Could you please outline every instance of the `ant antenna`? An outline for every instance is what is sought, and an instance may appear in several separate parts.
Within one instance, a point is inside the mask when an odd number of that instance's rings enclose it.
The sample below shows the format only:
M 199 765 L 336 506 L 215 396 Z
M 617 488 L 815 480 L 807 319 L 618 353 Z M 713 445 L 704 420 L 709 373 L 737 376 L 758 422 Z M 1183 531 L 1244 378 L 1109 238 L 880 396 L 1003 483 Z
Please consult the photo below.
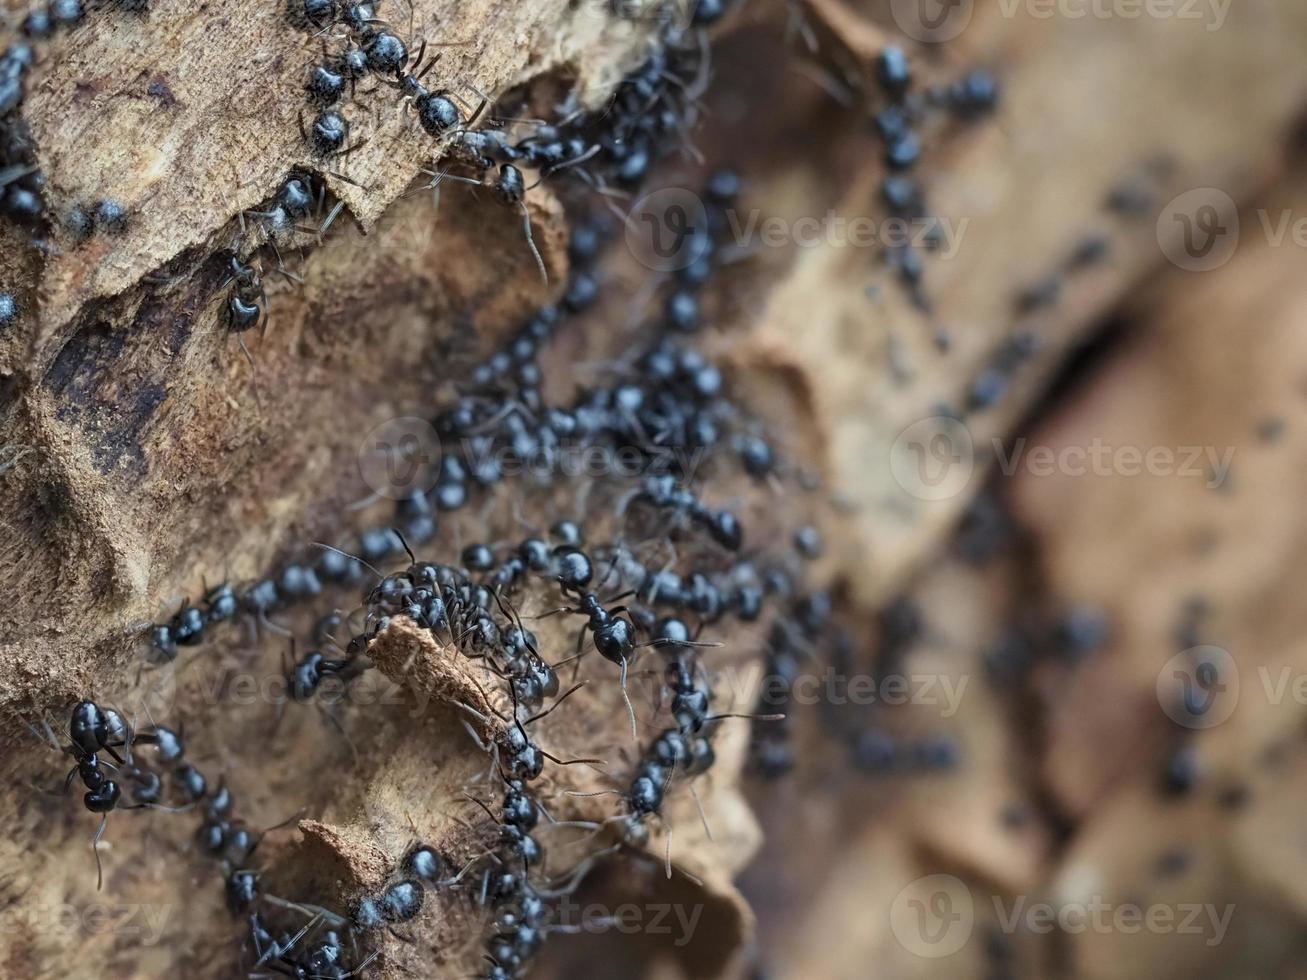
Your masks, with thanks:
M 636 718 L 632 703 L 627 690 L 628 658 L 623 657 L 621 661 L 620 670 L 620 685 L 623 697 L 628 713 L 631 725 L 632 739 L 638 743 L 638 736 Z
M 395 527 L 388 528 L 398 539 L 403 549 L 406 553 L 412 564 L 417 565 L 417 559 L 409 546 L 403 534 Z
M 375 568 L 375 567 L 365 560 L 340 549 L 321 542 L 313 542 L 312 545 L 335 553 L 358 562 L 366 567 L 370 570 L 380 579 L 384 579 L 384 575 Z

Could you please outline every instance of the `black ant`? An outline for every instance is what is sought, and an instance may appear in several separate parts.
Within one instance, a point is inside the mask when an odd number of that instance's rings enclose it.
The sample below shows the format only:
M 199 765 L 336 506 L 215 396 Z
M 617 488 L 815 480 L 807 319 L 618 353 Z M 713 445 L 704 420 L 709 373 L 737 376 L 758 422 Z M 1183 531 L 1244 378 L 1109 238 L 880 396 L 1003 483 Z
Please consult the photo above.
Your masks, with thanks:
M 587 629 L 591 632 L 594 648 L 606 659 L 620 666 L 620 686 L 630 719 L 633 738 L 637 736 L 636 718 L 627 689 L 627 671 L 636 646 L 635 630 L 630 620 L 621 615 L 627 611 L 623 605 L 608 610 L 596 594 L 586 591 L 593 577 L 593 567 L 587 555 L 574 546 L 563 545 L 556 552 L 555 576 L 565 596 L 574 595 L 579 606 L 565 606 L 542 615 L 552 615 L 563 612 L 588 616 Z M 585 634 L 584 628 L 578 636 L 577 653 L 579 659 Z
M 243 352 L 252 365 L 253 360 L 240 335 L 256 326 L 264 318 L 266 307 L 266 297 L 260 272 L 255 266 L 242 262 L 236 252 L 231 252 L 228 257 L 229 277 L 222 288 L 235 284 L 226 304 L 226 316 L 229 329 L 236 333 Z
M 574 686 L 561 696 L 547 709 L 523 720 L 518 717 L 518 706 L 514 704 L 512 720 L 500 718 L 508 724 L 496 732 L 490 744 L 483 742 L 465 721 L 465 728 L 479 748 L 492 755 L 503 779 L 507 781 L 518 780 L 524 783 L 538 778 L 542 773 L 545 759 L 561 766 L 578 764 L 603 765 L 603 760 L 588 758 L 562 760 L 540 748 L 527 732 L 526 727 L 546 716 L 582 687 L 583 683 Z M 488 729 L 493 727 L 489 718 L 469 705 L 457 701 L 453 702 Z M 515 694 L 510 686 L 510 696 Z
M 478 187 L 489 187 L 498 201 L 504 206 L 521 208 L 527 242 L 542 278 L 547 284 L 548 275 L 544 262 L 534 242 L 529 211 L 524 200 L 527 189 L 521 169 L 510 163 L 502 163 L 495 178 L 489 181 L 451 174 L 444 172 L 422 171 L 433 178 L 426 188 L 436 188 L 443 180 L 452 180 Z
M 312 188 L 315 182 L 314 178 L 308 174 L 292 171 L 263 210 L 241 213 L 242 225 L 245 213 L 265 219 L 273 233 L 289 230 L 296 221 L 307 216 L 314 206 L 314 194 Z M 320 201 L 323 193 L 320 189 L 318 196 Z
M 375 951 L 350 969 L 346 964 L 346 951 L 337 932 L 328 930 L 321 941 L 316 943 L 301 956 L 294 956 L 293 949 L 323 916 L 318 915 L 293 936 L 283 936 L 282 941 L 275 941 L 256 915 L 251 915 L 251 926 L 256 952 L 259 956 L 254 968 L 268 970 L 280 976 L 294 977 L 298 980 L 344 980 L 360 976 L 379 954 Z M 254 972 L 251 977 L 262 976 Z
M 360 33 L 366 32 L 373 23 L 382 23 L 376 15 L 375 4 L 372 0 L 353 0 L 344 6 L 342 13 L 342 19 L 351 30 Z
M 363 45 L 363 49 L 369 69 L 379 75 L 400 74 L 409 61 L 409 52 L 406 44 L 397 36 L 387 31 L 378 31 L 371 34 Z
M 321 63 L 312 68 L 305 86 L 312 100 L 325 108 L 335 105 L 341 98 L 344 92 L 346 77 L 339 64 Z
M 682 516 L 706 530 L 711 538 L 724 548 L 731 551 L 738 551 L 743 541 L 743 532 L 739 521 L 734 513 L 728 510 L 714 510 L 704 505 L 691 491 L 679 488 L 675 477 L 669 474 L 648 476 L 639 488 L 631 492 L 620 505 L 618 515 L 623 516 L 632 503 L 644 503 L 656 509 L 670 510 L 675 516 Z
M 330 23 L 336 19 L 338 11 L 337 0 L 303 0 L 302 11 L 304 21 L 312 25 L 318 26 Z
M 365 144 L 367 140 L 362 140 L 346 148 L 351 126 L 345 116 L 334 108 L 324 108 L 315 118 L 310 131 L 305 131 L 302 114 L 299 120 L 301 134 L 316 154 L 321 157 L 341 157 L 353 152 Z
M 103 887 L 103 875 L 98 846 L 106 828 L 109 813 L 116 809 L 137 809 L 154 807 L 150 785 L 157 791 L 157 777 L 138 767 L 132 760 L 131 745 L 135 742 L 156 744 L 160 749 L 160 759 L 167 761 L 180 757 L 181 739 L 169 729 L 159 727 L 137 734 L 115 709 L 101 707 L 93 701 L 83 700 L 73 707 L 68 727 L 70 744 L 61 750 L 75 757 L 76 764 L 65 779 L 65 792 L 74 775 L 79 776 L 87 790 L 82 801 L 89 812 L 101 814 L 101 821 L 91 844 L 97 867 L 97 890 Z M 134 804 L 123 804 L 121 785 L 104 770 L 106 768 L 125 771 L 133 781 L 145 787 Z M 98 755 L 106 752 L 118 765 L 103 762 Z M 59 747 L 47 725 L 47 733 L 55 747 Z M 127 754 L 125 759 L 119 749 Z
M 314 122 L 312 129 L 311 145 L 320 155 L 325 156 L 341 152 L 348 138 L 349 124 L 341 114 L 333 109 L 327 109 L 320 113 Z
M 349 925 L 354 930 L 365 933 L 385 926 L 394 935 L 404 939 L 393 927 L 399 924 L 410 921 L 420 913 L 424 903 L 423 881 L 413 878 L 405 878 L 387 885 L 378 898 L 364 897 L 356 902 L 350 912 Z

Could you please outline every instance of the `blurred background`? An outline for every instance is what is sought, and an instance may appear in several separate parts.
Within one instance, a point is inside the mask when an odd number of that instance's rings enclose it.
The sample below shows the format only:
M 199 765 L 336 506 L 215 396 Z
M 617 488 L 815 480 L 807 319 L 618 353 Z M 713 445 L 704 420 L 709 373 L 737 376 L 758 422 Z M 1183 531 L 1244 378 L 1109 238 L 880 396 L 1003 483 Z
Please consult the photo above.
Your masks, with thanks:
M 723 725 L 722 762 L 704 786 L 715 839 L 699 839 L 695 801 L 679 800 L 675 860 L 708 884 L 666 883 L 660 857 L 602 868 L 575 898 L 599 909 L 592 927 L 546 944 L 533 976 L 796 978 L 807 980 L 1302 978 L 1307 914 L 1307 654 L 1296 577 L 1307 570 L 1307 525 L 1296 513 L 1307 478 L 1307 5 L 1293 0 L 744 0 L 702 36 L 712 65 L 692 148 L 659 166 L 631 213 L 726 166 L 742 176 L 729 265 L 704 298 L 703 347 L 816 490 L 716 484 L 718 501 L 754 494 L 744 519 L 754 538 L 811 521 L 825 544 L 809 567 L 834 598 L 836 625 L 813 638 L 814 655 L 778 664 L 757 635 L 715 682 L 739 710 L 784 711 L 786 722 Z M 184 318 L 115 293 L 179 250 L 166 225 L 135 269 L 103 242 L 72 257 L 112 284 L 88 300 L 86 267 L 63 275 L 61 320 L 0 337 L 6 416 L 49 460 L 9 469 L 0 500 L 18 530 L 5 544 L 1 698 L 9 785 L 48 785 L 53 755 L 37 753 L 19 722 L 138 672 L 125 623 L 159 621 L 208 574 L 250 580 L 305 542 L 328 539 L 355 500 L 359 434 L 430 403 L 432 391 L 563 287 L 569 213 L 547 184 L 530 192 L 538 243 L 556 276 L 541 286 L 516 219 L 488 196 L 445 194 L 437 227 L 430 194 L 407 194 L 420 152 L 369 185 L 337 188 L 371 235 L 340 221 L 331 243 L 295 267 L 308 286 L 273 293 L 276 324 L 250 371 L 216 321 L 220 275 L 167 303 L 190 304 Z M 307 710 L 268 741 L 269 704 L 231 706 L 215 681 L 209 701 L 179 683 L 169 704 L 238 792 L 252 825 L 273 827 L 298 805 L 356 849 L 350 871 L 376 885 L 415 833 L 412 814 L 456 838 L 440 806 L 466 794 L 457 764 L 482 764 L 456 727 L 421 740 L 407 718 L 341 710 L 348 745 Z M 213 870 L 175 859 L 195 847 L 189 823 L 116 818 L 105 853 L 111 901 L 174 910 L 148 940 L 114 931 L 0 928 L 0 973 L 16 976 L 233 976 L 236 941 Z M 24 789 L 0 855 L 2 909 L 92 907 L 88 814 Z M 644 242 L 615 233 L 611 294 L 543 352 L 544 377 L 579 384 L 630 346 L 651 268 Z M 286 833 L 260 852 L 278 885 L 357 885 L 326 845 Z M 448 937 L 477 930 L 433 916 L 422 946 L 387 937 L 387 976 L 419 975 L 440 957 L 452 977 L 482 966 L 477 944 L 460 962 Z M 88 68 L 68 57 L 30 97 L 39 136 Z M 317 46 L 269 15 L 259 42 L 298 46 L 280 81 L 297 93 Z M 141 80 L 156 52 L 120 26 L 96 36 Z M 485 4 L 418 3 L 419 24 L 467 12 L 449 37 L 485 28 Z M 141 308 L 162 332 L 201 309 L 194 347 L 164 357 Z M 202 686 L 253 657 L 226 647 L 189 668 Z M 618 709 L 577 724 L 576 756 L 626 720 Z M 506 90 L 535 70 L 503 56 L 503 31 L 492 68 Z M 297 160 L 296 101 L 271 126 Z M 52 188 L 82 162 L 52 140 Z M 71 129 L 104 105 L 77 97 L 65 117 Z M 205 200 L 212 231 L 231 219 L 231 202 Z M 170 22 L 154 15 L 130 30 L 166 39 Z M 540 87 L 571 76 L 558 47 Z M 633 929 L 613 928 L 612 911 L 632 902 Z M 274 188 L 285 161 L 256 154 Z M 592 28 L 566 21 L 569 44 Z M 457 534 L 484 532 L 467 513 Z
M 1307 187 L 1302 180 L 1306 10 L 1287 2 L 1192 3 L 1066 2 L 813 2 L 788 6 L 788 43 L 764 27 L 741 26 L 719 41 L 704 152 L 747 173 L 747 199 L 773 215 L 876 214 L 887 171 L 867 162 L 879 149 L 874 128 L 848 126 L 847 66 L 871 63 L 886 43 L 903 44 L 921 77 L 947 83 L 978 67 L 993 72 L 1003 91 L 998 110 L 979 125 L 930 133 L 919 169 L 933 214 L 963 229 L 956 255 L 926 254 L 922 282 L 929 309 L 913 305 L 893 265 L 830 242 L 774 256 L 775 282 L 737 297 L 754 321 L 726 353 L 769 380 L 756 382 L 797 445 L 814 448 L 849 505 L 831 523 L 828 569 L 856 628 L 846 659 L 810 666 L 814 695 L 795 709 L 794 768 L 768 779 L 755 768 L 745 785 L 766 841 L 740 877 L 758 929 L 729 975 L 816 978 L 1028 978 L 1301 977 L 1307 895 L 1305 618 L 1294 592 L 1307 543 L 1296 503 L 1307 480 Z M 746 157 L 713 133 L 744 121 L 759 138 Z M 567 959 L 564 970 L 621 961 L 622 943 L 608 943 L 601 960 Z

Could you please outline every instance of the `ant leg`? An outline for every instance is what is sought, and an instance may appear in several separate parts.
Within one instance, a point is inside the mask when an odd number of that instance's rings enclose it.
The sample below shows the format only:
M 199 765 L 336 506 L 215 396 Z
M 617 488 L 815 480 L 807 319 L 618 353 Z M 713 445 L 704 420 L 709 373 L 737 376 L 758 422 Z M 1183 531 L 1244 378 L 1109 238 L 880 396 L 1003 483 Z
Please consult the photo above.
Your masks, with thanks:
M 314 919 L 319 919 L 338 928 L 343 927 L 348 924 L 345 918 L 322 907 L 306 903 L 298 903 L 266 893 L 262 896 L 263 900 L 279 907 L 298 912 Z
M 571 695 L 588 684 L 588 681 L 583 681 L 576 684 L 566 692 L 555 700 L 553 704 L 548 708 L 526 719 L 522 725 L 528 725 L 546 716 L 553 711 Z
M 98 849 L 98 845 L 104 833 L 107 823 L 108 813 L 104 813 L 102 817 L 101 823 L 93 839 L 91 847 L 96 860 L 97 870 L 97 891 L 102 890 L 102 866 Z
M 547 898 L 557 898 L 572 894 L 577 890 L 584 879 L 600 859 L 618 851 L 623 846 L 619 843 L 594 853 L 587 858 L 573 871 L 566 885 L 561 888 L 555 888 L 547 890 L 541 889 L 539 894 Z M 619 817 L 610 819 L 604 822 L 609 823 L 614 819 L 626 819 Z
M 341 980 L 347 980 L 352 977 L 360 976 L 365 969 L 379 956 L 379 951 L 374 951 L 365 958 L 359 965 L 348 972 L 341 975 Z
M 581 611 L 573 607 L 559 607 L 544 613 L 532 615 L 526 617 L 534 620 L 552 617 L 561 613 L 566 613 L 575 614 Z
M 463 720 L 463 725 L 469 736 L 482 751 L 489 753 L 492 750 L 490 745 L 482 741 L 471 725 Z M 484 723 L 489 725 L 489 719 L 477 712 L 473 709 L 455 700 L 454 704 L 473 714 Z
M 692 780 L 687 783 L 699 813 L 704 828 L 709 841 L 716 841 L 706 816 L 702 803 Z
M 301 928 L 299 932 L 290 938 L 283 948 L 275 939 L 268 950 L 263 953 L 254 965 L 254 970 L 263 965 L 270 955 L 276 953 L 280 956 L 291 949 L 313 928 L 319 923 L 320 917 L 315 915 L 311 921 Z
M 333 222 L 344 208 L 345 204 L 344 200 L 338 200 L 320 227 L 317 231 L 317 235 L 320 241 L 329 229 Z
M 447 171 L 432 171 L 420 167 L 419 172 L 434 178 L 423 189 L 431 189 L 436 187 L 444 181 L 457 181 L 479 187 L 485 186 L 481 181 L 464 176 L 451 174 Z
M 356 747 L 345 731 L 340 721 L 328 710 L 320 704 L 317 704 L 318 709 L 323 716 L 332 724 L 345 740 L 350 749 L 356 769 L 360 763 L 359 754 Z
M 255 368 L 255 363 L 249 351 L 244 342 L 242 334 L 236 333 L 238 344 L 242 352 L 252 368 Z
M 351 146 L 334 154 L 335 157 L 343 157 L 352 153 L 361 148 L 368 143 L 370 138 L 366 137 L 365 138 Z
M 489 98 L 475 87 L 469 84 L 469 86 L 480 96 L 481 100 L 477 108 L 468 119 L 464 126 L 465 129 L 470 129 L 474 126 L 490 103 Z
M 672 877 L 672 868 L 670 854 L 671 850 L 672 828 L 670 824 L 667 824 L 667 834 L 665 848 L 665 862 L 666 876 L 669 881 Z
M 452 877 L 436 882 L 436 887 L 443 887 L 459 883 L 465 874 L 487 855 L 485 854 L 478 854 L 467 862 L 459 872 Z
M 336 553 L 344 557 L 361 564 L 376 575 L 379 580 L 384 579 L 385 576 L 375 567 L 362 558 L 321 542 L 313 542 L 312 546 Z
M 760 721 L 783 721 L 787 716 L 782 713 L 765 714 L 737 713 L 732 712 L 711 715 L 704 718 L 704 724 L 730 718 L 737 718 L 750 719 Z
M 548 274 L 542 258 L 534 242 L 529 211 L 524 201 L 518 201 L 523 214 L 524 229 L 528 244 L 544 283 L 548 285 L 549 281 Z
M 420 57 L 418 60 L 419 68 L 414 77 L 419 82 L 426 76 L 442 56 L 443 52 L 436 52 L 427 63 L 424 67 L 420 66 Z M 422 46 L 425 51 L 425 39 Z
M 565 666 L 570 663 L 578 661 L 585 656 L 585 651 L 574 656 L 556 662 L 550 665 L 551 666 L 556 669 Z
M 569 760 L 563 760 L 556 757 L 541 748 L 540 751 L 541 755 L 558 765 L 563 765 L 567 766 L 581 764 L 585 764 L 593 766 L 602 766 L 606 764 L 605 760 L 594 758 L 580 758 Z
M 123 758 L 119 756 L 114 747 L 106 745 L 102 748 L 120 765 L 123 766 L 128 765 Z
M 24 724 L 32 734 L 35 737 L 40 741 L 47 741 L 57 751 L 61 750 L 59 744 L 47 720 L 44 717 L 40 720 L 44 728 L 44 735 L 36 730 L 32 724 L 25 722 Z
M 276 633 L 283 636 L 288 637 L 293 636 L 292 632 L 288 629 L 275 623 L 267 617 L 266 613 L 260 611 L 259 618 L 259 622 L 264 626 Z
M 291 272 L 285 268 L 283 260 L 274 240 L 269 239 L 269 242 L 277 259 L 278 266 L 277 271 L 286 278 L 303 286 L 303 278 Z M 266 303 L 266 297 L 262 297 L 264 298 Z

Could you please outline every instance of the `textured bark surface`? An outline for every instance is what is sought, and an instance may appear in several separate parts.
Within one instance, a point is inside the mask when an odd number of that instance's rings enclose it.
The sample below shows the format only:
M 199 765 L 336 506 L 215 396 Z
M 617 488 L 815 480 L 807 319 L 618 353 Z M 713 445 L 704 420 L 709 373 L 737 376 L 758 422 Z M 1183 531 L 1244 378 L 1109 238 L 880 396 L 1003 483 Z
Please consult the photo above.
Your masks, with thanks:
M 922 169 L 932 211 L 966 227 L 956 256 L 927 258 L 928 314 L 914 307 L 874 248 L 746 246 L 709 300 L 716 327 L 704 340 L 789 457 L 823 476 L 822 493 L 717 484 L 715 498 L 740 501 L 751 545 L 774 543 L 804 519 L 821 522 L 829 548 L 814 577 L 836 586 L 864 650 L 876 650 L 876 613 L 896 594 L 915 595 L 930 625 L 908 666 L 970 686 L 956 716 L 914 709 L 870 715 L 893 731 L 958 735 L 964 764 L 944 777 L 871 781 L 849 774 L 848 750 L 811 711 L 799 719 L 801 767 L 782 783 L 742 783 L 748 727 L 723 725 L 716 769 L 698 790 L 712 839 L 688 793 L 668 804 L 673 879 L 662 876 L 664 827 L 638 860 L 596 875 L 595 895 L 698 905 L 704 918 L 684 949 L 630 937 L 559 936 L 541 972 L 717 976 L 767 967 L 786 977 L 980 976 L 988 963 L 982 941 L 939 961 L 915 957 L 893 933 L 887 911 L 908 880 L 947 871 L 987 895 L 1236 903 L 1235 927 L 1218 951 L 1172 937 L 1014 937 L 1019 976 L 1286 976 L 1307 902 L 1295 824 L 1302 706 L 1250 704 L 1202 743 L 1207 792 L 1182 804 L 1160 800 L 1152 787 L 1169 739 L 1153 688 L 1185 597 L 1207 595 L 1221 644 L 1272 670 L 1302 666 L 1295 606 L 1279 585 L 1296 570 L 1297 406 L 1301 403 L 1301 250 L 1246 247 L 1226 269 L 1198 278 L 1167 266 L 1156 218 L 1175 193 L 1205 185 L 1257 202 L 1280 175 L 1307 90 L 1307 7 L 1270 0 L 1241 0 L 1218 32 L 1175 20 L 1044 20 L 982 4 L 956 43 L 910 49 L 920 75 L 942 82 L 983 64 L 1002 78 L 1004 103 L 993 121 L 930 130 Z M 413 194 L 441 159 L 391 92 L 363 82 L 348 111 L 362 148 L 336 161 L 311 161 L 299 130 L 303 77 L 321 45 L 274 6 L 156 2 L 145 16 L 105 10 L 53 44 L 30 84 L 26 109 L 57 216 L 74 202 L 112 195 L 130 208 L 128 231 L 76 244 L 56 227 L 45 259 L 5 228 L 0 273 L 25 313 L 0 340 L 0 438 L 15 462 L 0 474 L 0 744 L 6 747 L 0 843 L 0 961 L 7 976 L 235 976 L 241 927 L 226 912 L 214 867 L 192 851 L 193 820 L 162 813 L 115 813 L 107 831 L 105 891 L 97 896 L 88 842 L 95 822 L 73 799 L 48 796 L 62 762 L 23 727 L 93 692 L 184 722 L 200 763 L 229 781 L 251 826 L 300 821 L 269 833 L 259 852 L 278 893 L 335 907 L 381 884 L 414 838 L 466 856 L 485 845 L 484 816 L 465 796 L 488 765 L 454 702 L 486 706 L 472 670 L 428 637 L 396 625 L 373 646 L 381 674 L 332 721 L 236 693 L 281 671 L 279 636 L 251 646 L 238 629 L 172 670 L 140 672 L 138 630 L 217 580 L 243 581 L 386 513 L 346 508 L 367 495 L 355 464 L 362 435 L 389 418 L 430 415 L 451 382 L 566 279 L 566 213 L 552 181 L 528 193 L 532 224 L 552 285 L 542 285 L 515 213 L 459 185 Z M 709 165 L 734 164 L 747 176 L 742 215 L 881 217 L 879 151 L 845 86 L 896 33 L 889 3 L 750 3 L 717 33 L 705 124 L 692 138 L 705 163 L 675 158 L 652 186 L 695 186 Z M 651 25 L 613 20 L 597 3 L 417 3 L 414 36 L 466 44 L 444 48 L 435 76 L 473 101 L 524 86 L 545 101 L 570 85 L 595 105 L 648 49 Z M 1019 544 L 979 570 L 950 551 L 949 538 L 985 483 L 990 439 L 1023 434 L 1040 444 L 1235 445 L 1234 488 L 1017 476 L 1001 490 L 1026 531 Z M 268 330 L 244 360 L 220 318 L 227 274 L 221 253 L 292 168 L 317 167 L 343 210 L 323 245 L 302 234 L 281 255 L 302 284 L 278 281 L 272 249 L 257 251 L 270 285 Z M 944 501 L 920 501 L 892 476 L 895 438 L 916 420 L 965 409 L 971 387 L 999 348 L 1023 329 L 1040 340 L 999 405 L 965 418 L 980 455 L 967 486 Z M 611 671 L 587 662 L 571 709 L 541 723 L 543 744 L 560 757 L 603 756 L 609 766 L 550 769 L 543 793 L 556 819 L 604 819 L 612 803 L 566 793 L 610 790 L 631 744 Z M 985 683 L 986 656 L 1013 625 L 1077 601 L 1107 610 L 1114 640 L 1088 665 L 1042 669 L 1016 692 Z M 623 254 L 606 302 L 559 337 L 544 358 L 545 375 L 563 392 L 584 384 L 633 343 L 645 271 Z M 378 976 L 466 976 L 477 970 L 484 910 L 457 894 L 379 947 Z M 497 537 L 599 504 L 563 487 L 552 500 L 506 500 L 442 529 L 442 546 Z M 1132 335 L 1045 413 L 1061 365 L 1111 317 L 1126 319 Z M 1111 239 L 1105 262 L 1066 278 L 1056 304 L 1023 316 L 1017 294 L 1057 271 L 1090 232 Z M 758 636 L 740 630 L 716 656 L 737 711 L 753 704 Z M 59 909 L 148 908 L 157 930 L 69 928 Z M 1233 783 L 1252 785 L 1254 802 L 1233 827 L 1214 797 Z M 1158 856 L 1187 842 L 1201 855 L 1179 878 L 1158 879 Z M 559 660 L 571 652 L 573 625 L 533 625 Z M 1122 185 L 1145 195 L 1141 214 L 1115 215 L 1104 203 Z M 557 827 L 544 842 L 564 870 L 580 830 Z M 1301 188 L 1280 186 L 1264 206 L 1303 210 Z M 1268 417 L 1286 418 L 1287 437 L 1270 447 L 1256 432 Z

